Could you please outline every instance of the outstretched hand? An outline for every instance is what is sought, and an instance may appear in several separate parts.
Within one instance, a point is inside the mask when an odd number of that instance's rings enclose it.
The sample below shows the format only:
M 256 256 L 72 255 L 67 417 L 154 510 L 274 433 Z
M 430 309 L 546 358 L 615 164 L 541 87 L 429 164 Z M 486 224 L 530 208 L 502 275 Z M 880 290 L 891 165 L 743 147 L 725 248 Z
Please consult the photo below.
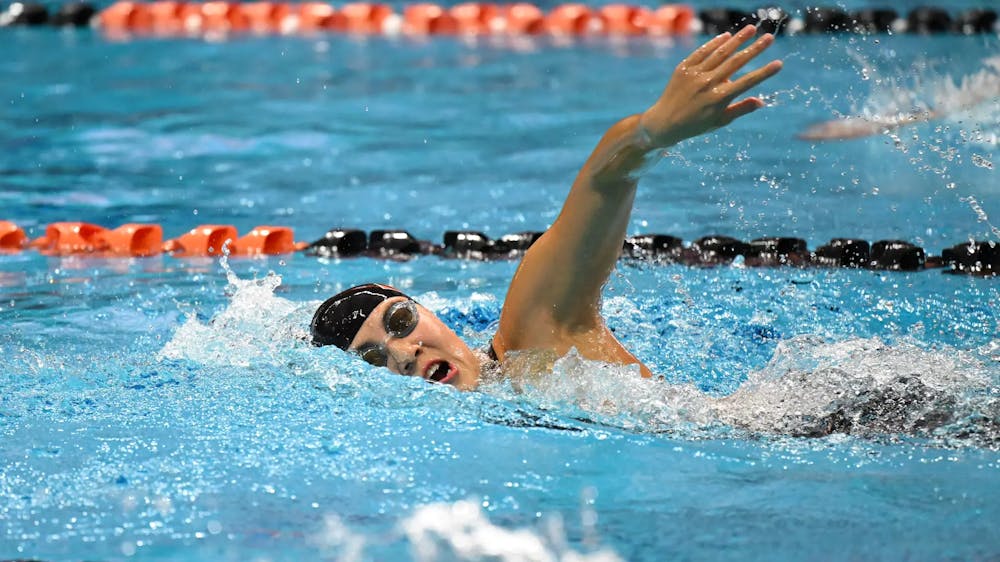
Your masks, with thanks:
M 741 51 L 736 52 L 740 46 L 756 34 L 756 28 L 749 24 L 734 35 L 727 32 L 717 36 L 700 47 L 678 65 L 660 98 L 641 115 L 639 124 L 655 147 L 665 147 L 726 125 L 737 118 L 763 107 L 763 101 L 757 97 L 749 97 L 733 103 L 736 98 L 781 70 L 781 60 L 775 60 L 732 81 L 733 75 L 773 43 L 773 35 L 765 34 Z

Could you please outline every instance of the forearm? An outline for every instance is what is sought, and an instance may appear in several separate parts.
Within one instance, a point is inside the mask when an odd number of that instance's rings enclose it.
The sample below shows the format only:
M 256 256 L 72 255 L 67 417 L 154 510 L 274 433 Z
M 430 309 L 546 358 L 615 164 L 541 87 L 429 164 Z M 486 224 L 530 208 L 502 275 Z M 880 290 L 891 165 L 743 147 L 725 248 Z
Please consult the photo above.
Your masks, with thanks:
M 638 115 L 632 115 L 621 120 L 609 128 L 589 157 L 577 176 L 559 215 L 547 234 L 539 243 L 538 252 L 546 255 L 545 261 L 558 265 L 559 275 L 553 290 L 569 301 L 556 308 L 566 312 L 565 321 L 581 322 L 596 314 L 602 287 L 613 270 L 621 251 L 637 189 L 638 173 L 650 163 L 650 151 L 656 152 L 648 135 L 640 128 Z M 581 303 L 588 303 L 590 307 L 580 307 Z

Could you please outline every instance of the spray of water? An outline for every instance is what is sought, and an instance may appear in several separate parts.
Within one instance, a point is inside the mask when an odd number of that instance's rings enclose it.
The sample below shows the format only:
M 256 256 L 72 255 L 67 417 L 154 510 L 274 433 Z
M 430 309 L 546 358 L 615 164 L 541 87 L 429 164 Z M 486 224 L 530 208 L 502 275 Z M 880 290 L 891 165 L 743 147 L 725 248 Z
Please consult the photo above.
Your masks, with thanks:
M 227 307 L 203 324 L 195 313 L 189 312 L 185 322 L 160 352 L 160 359 L 186 359 L 206 364 L 246 367 L 256 363 L 272 363 L 284 353 L 293 353 L 297 342 L 307 341 L 308 333 L 299 319 L 304 309 L 302 305 L 278 297 L 273 293 L 281 283 L 281 277 L 272 271 L 261 279 L 242 280 L 234 273 L 228 262 L 228 246 L 219 262 L 228 280 L 226 291 L 230 298 Z
M 877 66 L 854 50 L 847 52 L 858 64 L 863 79 L 873 84 L 872 90 L 854 114 L 813 125 L 798 135 L 803 139 L 813 141 L 849 139 L 888 133 L 897 145 L 905 145 L 903 138 L 892 132 L 908 125 L 939 120 L 950 126 L 957 126 L 964 141 L 988 147 L 997 146 L 1000 127 L 1000 55 L 983 59 L 980 70 L 968 75 L 955 77 L 948 73 L 936 73 L 930 63 L 922 61 L 906 72 L 886 73 L 879 71 Z M 981 168 L 992 165 L 982 155 L 978 154 Z M 967 123 L 979 124 L 967 130 Z
M 981 182 L 974 187 L 960 189 L 954 178 L 956 168 L 969 165 L 992 173 L 993 165 L 991 153 L 1000 143 L 1000 55 L 990 55 L 981 60 L 977 70 L 966 74 L 954 74 L 948 61 L 917 60 L 908 68 L 884 68 L 852 48 L 845 52 L 854 61 L 861 79 L 871 86 L 867 95 L 853 108 L 851 114 L 813 125 L 799 134 L 799 138 L 813 142 L 852 139 L 877 135 L 884 135 L 890 146 L 906 156 L 913 170 L 935 176 L 947 190 L 956 191 L 960 201 L 966 204 L 994 239 L 1000 239 L 1000 228 L 993 224 L 980 202 L 983 196 L 969 194 L 968 189 L 989 189 L 995 182 Z M 909 126 L 930 122 L 935 123 L 929 134 L 918 133 Z
M 405 543 L 413 560 L 421 562 L 461 561 L 520 562 L 619 562 L 623 559 L 610 549 L 592 546 L 585 552 L 570 547 L 560 518 L 556 516 L 546 518 L 538 528 L 529 527 L 510 529 L 492 523 L 479 505 L 473 501 L 462 500 L 452 503 L 434 503 L 419 507 L 408 517 L 402 520 L 394 531 L 394 536 L 373 540 L 361 532 L 353 529 L 335 514 L 326 515 L 321 529 L 308 536 L 308 541 L 333 559 L 348 562 L 378 558 L 379 543 L 385 543 L 387 538 Z M 584 509 L 582 518 L 594 518 L 592 510 Z
M 931 347 L 904 338 L 889 344 L 877 338 L 856 338 L 839 341 L 817 336 L 798 336 L 780 341 L 766 367 L 752 372 L 734 392 L 724 396 L 708 395 L 692 385 L 641 378 L 637 368 L 586 360 L 573 350 L 562 358 L 513 355 L 505 379 L 484 383 L 482 391 L 501 402 L 485 408 L 477 399 L 465 400 L 454 392 L 415 393 L 386 397 L 384 401 L 429 400 L 445 408 L 472 408 L 490 413 L 485 422 L 572 428 L 576 424 L 607 426 L 634 432 L 674 434 L 683 437 L 792 435 L 812 437 L 843 433 L 872 437 L 908 435 L 932 439 L 944 444 L 1000 446 L 1000 390 L 998 386 L 996 340 L 979 350 L 960 350 L 945 346 Z M 272 273 L 259 280 L 240 280 L 227 268 L 232 294 L 230 304 L 206 323 L 191 315 L 161 351 L 161 357 L 225 366 L 274 365 L 307 376 L 320 376 L 332 389 L 341 384 L 369 384 L 392 379 L 352 377 L 352 368 L 366 368 L 343 354 L 321 355 L 305 341 L 305 329 L 316 303 L 294 303 L 273 294 L 281 279 Z M 445 316 L 458 310 L 465 322 L 476 322 L 482 308 L 495 317 L 495 302 L 487 298 L 456 303 L 429 294 L 425 302 Z M 621 296 L 612 310 L 627 309 Z
M 900 434 L 948 437 L 961 437 L 967 427 L 953 428 L 954 424 L 981 421 L 984 442 L 996 444 L 1000 427 L 1000 403 L 983 361 L 974 354 L 952 349 L 926 349 L 912 341 L 900 341 L 890 345 L 876 338 L 857 338 L 833 343 L 807 336 L 792 338 L 780 343 L 771 361 L 763 370 L 756 371 L 735 393 L 717 402 L 715 410 L 721 421 L 756 432 L 816 436 L 838 433 L 851 433 L 869 436 Z
M 693 386 L 641 379 L 631 368 L 588 361 L 573 352 L 558 360 L 551 372 L 535 376 L 519 390 L 522 395 L 542 409 L 559 411 L 571 417 L 636 432 L 664 432 L 687 437 L 775 436 L 820 437 L 833 434 L 850 434 L 879 439 L 904 435 L 925 437 L 940 444 L 1000 446 L 1000 394 L 987 366 L 988 356 L 948 348 L 926 349 L 914 342 L 897 342 L 890 345 L 876 338 L 859 338 L 835 342 L 812 336 L 801 336 L 781 342 L 767 367 L 751 373 L 747 381 L 729 396 L 717 397 L 702 392 Z

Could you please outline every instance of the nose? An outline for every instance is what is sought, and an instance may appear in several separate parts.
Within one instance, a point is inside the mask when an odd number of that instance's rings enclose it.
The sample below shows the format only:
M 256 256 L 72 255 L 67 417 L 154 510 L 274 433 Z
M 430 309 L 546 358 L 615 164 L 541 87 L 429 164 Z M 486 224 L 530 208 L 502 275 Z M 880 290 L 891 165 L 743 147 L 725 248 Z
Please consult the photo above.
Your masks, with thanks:
M 388 353 L 399 370 L 400 374 L 407 375 L 412 375 L 416 374 L 417 368 L 417 359 L 423 351 L 421 342 L 414 338 L 406 337 L 400 339 L 394 338 L 390 338 L 386 345 Z

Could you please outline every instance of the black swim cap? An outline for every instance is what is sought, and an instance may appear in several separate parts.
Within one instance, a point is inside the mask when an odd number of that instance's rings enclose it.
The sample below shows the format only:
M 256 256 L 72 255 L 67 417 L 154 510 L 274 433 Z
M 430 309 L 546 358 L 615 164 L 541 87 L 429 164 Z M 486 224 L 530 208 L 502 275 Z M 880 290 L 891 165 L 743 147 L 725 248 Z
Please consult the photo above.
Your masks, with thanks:
M 350 288 L 328 299 L 318 307 L 311 322 L 311 331 L 314 345 L 319 346 L 334 345 L 346 351 L 370 313 L 385 300 L 395 297 L 408 297 L 405 294 L 391 287 L 377 284 L 365 284 Z

